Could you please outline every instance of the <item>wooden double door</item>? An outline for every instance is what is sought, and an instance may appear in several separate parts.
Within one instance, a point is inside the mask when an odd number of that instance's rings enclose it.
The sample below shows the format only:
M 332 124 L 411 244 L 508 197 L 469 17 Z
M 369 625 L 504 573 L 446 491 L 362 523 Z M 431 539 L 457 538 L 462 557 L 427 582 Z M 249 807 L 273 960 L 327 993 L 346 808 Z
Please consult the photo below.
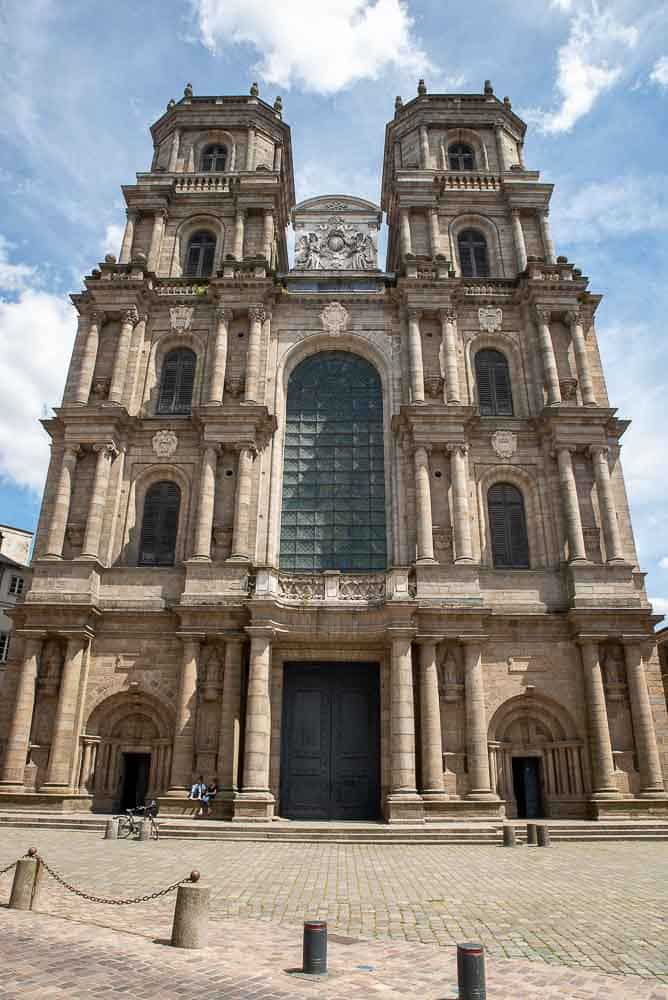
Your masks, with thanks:
M 319 663 L 285 663 L 283 703 L 280 813 L 287 818 L 302 820 L 376 820 L 380 812 L 380 718 L 379 666 L 373 663 Z

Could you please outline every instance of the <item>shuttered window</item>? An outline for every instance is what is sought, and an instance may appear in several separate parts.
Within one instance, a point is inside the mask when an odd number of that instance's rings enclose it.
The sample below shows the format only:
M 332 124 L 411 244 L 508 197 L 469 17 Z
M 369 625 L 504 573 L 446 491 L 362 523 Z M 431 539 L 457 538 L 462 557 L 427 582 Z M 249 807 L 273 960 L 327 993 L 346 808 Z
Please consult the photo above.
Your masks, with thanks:
M 529 568 L 529 551 L 524 504 L 521 492 L 514 485 L 506 483 L 497 483 L 488 490 L 488 507 L 493 563 L 495 568 Z
M 448 150 L 448 159 L 450 169 L 456 171 L 473 171 L 475 168 L 475 161 L 473 149 L 470 145 L 462 143 L 455 143 L 450 146 Z
M 501 352 L 493 349 L 487 349 L 477 352 L 475 359 L 476 381 L 477 385 L 480 415 L 485 416 L 513 416 L 513 405 L 509 369 L 507 360 Z
M 168 353 L 164 359 L 161 376 L 159 397 L 157 410 L 157 414 L 189 414 L 191 411 L 196 364 L 196 354 L 188 348 L 179 348 Z
M 170 566 L 174 564 L 175 558 L 180 502 L 180 490 L 176 482 L 162 481 L 152 485 L 146 493 L 143 515 L 138 563 L 144 566 Z
M 225 146 L 213 144 L 206 147 L 202 155 L 201 162 L 201 170 L 204 172 L 224 172 L 226 168 L 227 158 L 227 150 Z
M 473 229 L 462 230 L 458 237 L 458 244 L 461 273 L 463 277 L 490 277 L 487 244 L 484 236 L 480 231 Z
M 184 274 L 191 277 L 206 277 L 211 276 L 213 270 L 216 242 L 215 238 L 209 231 L 197 231 L 189 240 L 185 259 Z

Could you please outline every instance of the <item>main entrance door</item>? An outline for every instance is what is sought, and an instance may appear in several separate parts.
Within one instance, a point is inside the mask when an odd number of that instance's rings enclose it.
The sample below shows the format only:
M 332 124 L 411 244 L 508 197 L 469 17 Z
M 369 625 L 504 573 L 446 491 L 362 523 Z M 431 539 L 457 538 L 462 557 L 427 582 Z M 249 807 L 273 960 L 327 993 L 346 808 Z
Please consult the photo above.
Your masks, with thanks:
M 283 707 L 280 815 L 298 820 L 365 820 L 378 818 L 380 807 L 379 758 L 379 672 L 377 664 L 301 663 L 285 665 Z
M 514 757 L 512 761 L 513 769 L 513 783 L 515 796 L 517 803 L 517 812 L 518 818 L 534 819 L 543 817 L 539 768 L 540 764 L 538 757 Z

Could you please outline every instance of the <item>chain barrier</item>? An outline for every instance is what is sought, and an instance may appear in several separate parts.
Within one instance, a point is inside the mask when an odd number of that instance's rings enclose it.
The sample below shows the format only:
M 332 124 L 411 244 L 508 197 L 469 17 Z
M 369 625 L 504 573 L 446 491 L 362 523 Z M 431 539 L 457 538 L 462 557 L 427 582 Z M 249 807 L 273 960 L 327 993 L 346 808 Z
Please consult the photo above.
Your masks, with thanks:
M 16 863 L 15 861 L 6 867 L 2 869 L 0 869 L 0 876 L 1 876 L 7 873 L 15 867 Z

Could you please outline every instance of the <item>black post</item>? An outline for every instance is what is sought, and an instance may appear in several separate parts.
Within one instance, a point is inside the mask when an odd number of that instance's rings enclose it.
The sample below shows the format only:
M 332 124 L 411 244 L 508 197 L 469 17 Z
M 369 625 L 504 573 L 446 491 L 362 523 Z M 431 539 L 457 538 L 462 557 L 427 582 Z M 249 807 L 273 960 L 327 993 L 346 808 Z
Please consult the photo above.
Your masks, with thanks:
M 516 847 L 516 832 L 514 826 L 508 824 L 504 824 L 503 829 L 503 847 Z
M 312 975 L 323 975 L 327 973 L 327 921 L 312 920 L 304 922 L 303 943 L 303 972 Z
M 484 947 L 479 943 L 469 943 L 457 944 L 457 963 L 459 1000 L 486 1000 L 485 968 L 484 959 Z
M 537 840 L 537 824 L 533 823 L 527 823 L 527 837 L 526 841 L 528 846 L 536 846 L 538 841 Z
M 537 827 L 537 841 L 539 847 L 550 847 L 550 838 L 549 829 L 546 825 L 542 824 Z

